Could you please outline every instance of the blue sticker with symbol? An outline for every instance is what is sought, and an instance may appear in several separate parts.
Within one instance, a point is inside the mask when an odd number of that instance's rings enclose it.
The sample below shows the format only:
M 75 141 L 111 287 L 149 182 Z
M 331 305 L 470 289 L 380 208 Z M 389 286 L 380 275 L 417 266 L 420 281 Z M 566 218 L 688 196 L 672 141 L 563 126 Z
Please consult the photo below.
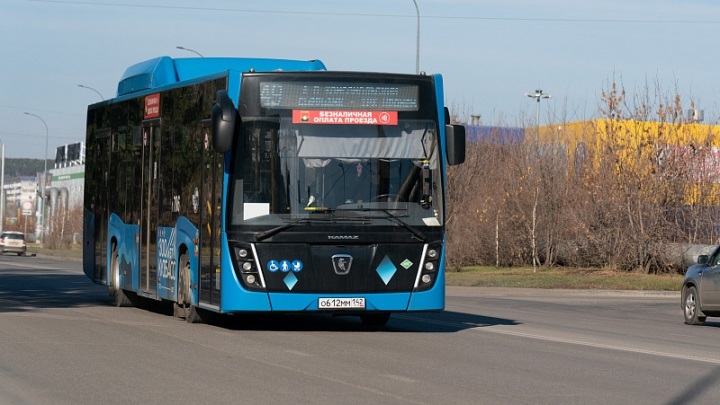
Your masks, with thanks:
M 289 260 L 282 260 L 280 263 L 280 269 L 281 271 L 286 273 L 290 271 L 292 266 Z
M 280 266 L 280 264 L 275 260 L 270 260 L 267 264 L 267 269 L 271 272 L 275 272 L 279 270 Z
M 303 267 L 303 263 L 302 262 L 298 260 L 294 260 L 292 263 L 292 271 L 294 272 L 298 272 L 302 271 Z

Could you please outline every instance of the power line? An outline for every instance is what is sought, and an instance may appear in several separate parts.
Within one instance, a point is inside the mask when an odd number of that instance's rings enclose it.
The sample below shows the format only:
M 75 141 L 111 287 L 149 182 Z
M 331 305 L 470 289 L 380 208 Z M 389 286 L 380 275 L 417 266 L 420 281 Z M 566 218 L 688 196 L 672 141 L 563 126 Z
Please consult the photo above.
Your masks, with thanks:
M 267 14 L 331 16 L 378 17 L 405 18 L 416 18 L 416 15 L 404 14 L 358 13 L 318 11 L 245 9 L 231 8 L 182 6 L 158 5 L 136 3 L 132 4 L 108 2 L 98 2 L 66 0 L 23 0 L 28 2 L 107 7 L 139 8 L 146 9 L 168 9 L 175 10 L 250 13 Z M 533 22 L 579 23 L 607 23 L 632 24 L 720 24 L 720 20 L 671 20 L 649 19 L 611 19 L 599 18 L 595 19 L 577 18 L 545 18 L 497 17 L 462 16 L 444 15 L 423 15 L 420 19 L 486 21 Z

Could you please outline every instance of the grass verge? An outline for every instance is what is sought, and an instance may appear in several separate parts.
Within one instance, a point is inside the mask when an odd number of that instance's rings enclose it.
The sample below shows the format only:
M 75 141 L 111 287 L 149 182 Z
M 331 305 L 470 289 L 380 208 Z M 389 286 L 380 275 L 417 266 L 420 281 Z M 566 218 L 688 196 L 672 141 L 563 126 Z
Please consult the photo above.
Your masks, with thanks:
M 531 267 L 525 268 L 502 268 L 474 266 L 464 268 L 458 272 L 446 272 L 446 285 L 455 286 L 510 287 L 529 288 L 564 289 L 592 289 L 625 290 L 671 291 L 679 291 L 683 279 L 683 275 L 653 275 L 613 271 L 597 269 L 553 268 L 538 268 L 534 274 Z

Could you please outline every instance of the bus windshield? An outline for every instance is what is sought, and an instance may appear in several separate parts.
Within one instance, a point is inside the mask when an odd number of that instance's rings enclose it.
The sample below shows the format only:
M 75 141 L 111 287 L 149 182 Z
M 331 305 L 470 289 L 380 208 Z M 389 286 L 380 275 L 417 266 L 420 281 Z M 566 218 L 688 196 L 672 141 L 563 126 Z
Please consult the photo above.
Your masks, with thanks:
M 345 77 L 340 81 L 307 82 L 274 80 L 271 75 L 243 79 L 240 113 L 243 127 L 235 146 L 230 191 L 230 224 L 237 226 L 268 225 L 283 225 L 304 217 L 321 220 L 329 217 L 350 220 L 364 219 L 363 225 L 388 225 L 387 216 L 413 226 L 442 226 L 441 174 L 436 110 L 423 105 L 423 87 L 415 83 L 390 83 L 369 81 L 366 77 L 354 81 Z

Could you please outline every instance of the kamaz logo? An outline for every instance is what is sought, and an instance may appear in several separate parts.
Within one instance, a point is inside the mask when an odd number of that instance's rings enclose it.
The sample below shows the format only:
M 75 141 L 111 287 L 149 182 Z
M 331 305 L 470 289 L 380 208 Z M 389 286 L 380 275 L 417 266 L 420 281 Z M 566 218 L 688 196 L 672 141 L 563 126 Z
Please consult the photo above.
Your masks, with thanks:
M 357 235 L 329 235 L 328 238 L 330 240 L 359 240 L 359 236 Z
M 347 275 L 350 271 L 353 259 L 352 255 L 344 254 L 337 254 L 332 256 L 332 261 L 334 270 L 336 274 L 341 275 Z

